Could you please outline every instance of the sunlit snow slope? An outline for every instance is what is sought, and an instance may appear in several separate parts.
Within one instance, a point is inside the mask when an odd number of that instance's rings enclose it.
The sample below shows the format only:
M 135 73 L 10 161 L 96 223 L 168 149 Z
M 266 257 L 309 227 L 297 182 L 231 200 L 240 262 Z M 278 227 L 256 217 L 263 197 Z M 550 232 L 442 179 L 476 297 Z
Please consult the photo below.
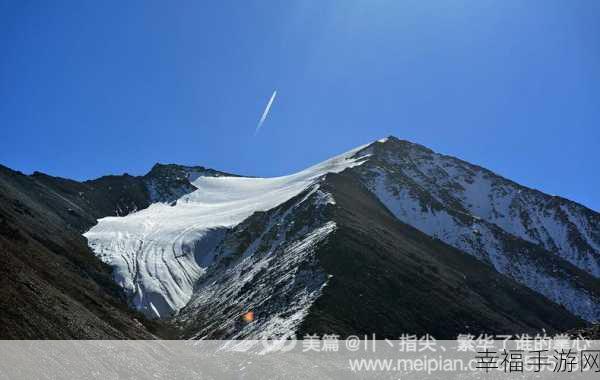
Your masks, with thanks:
M 317 182 L 327 173 L 338 172 L 361 163 L 365 157 L 358 154 L 365 146 L 362 146 L 292 175 L 272 178 L 216 177 L 199 177 L 191 183 L 198 189 L 183 196 L 172 206 L 162 203 L 156 203 L 141 211 L 122 217 L 108 217 L 100 219 L 97 224 L 85 234 L 96 255 L 114 268 L 115 281 L 129 293 L 136 308 L 151 317 L 164 317 L 172 314 L 187 304 L 192 294 L 194 284 L 212 261 L 211 255 L 225 228 L 233 227 L 255 212 L 268 210 L 290 199 Z

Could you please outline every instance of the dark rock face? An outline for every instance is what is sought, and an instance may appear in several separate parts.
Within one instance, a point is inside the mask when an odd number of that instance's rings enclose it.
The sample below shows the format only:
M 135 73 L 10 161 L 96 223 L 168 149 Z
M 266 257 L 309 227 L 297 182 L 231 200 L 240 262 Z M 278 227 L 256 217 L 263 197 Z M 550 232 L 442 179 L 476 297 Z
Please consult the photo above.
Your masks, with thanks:
M 155 337 L 142 322 L 146 321 L 128 308 L 121 291 L 112 281 L 110 268 L 102 263 L 92 254 L 80 233 L 81 229 L 94 223 L 92 208 L 80 206 L 48 188 L 48 181 L 38 181 L 39 175 L 30 177 L 0 166 L 0 338 L 5 339 L 122 339 L 126 338 L 149 339 Z
M 233 175 L 198 166 L 188 166 L 156 164 L 146 175 L 136 177 L 126 174 L 105 176 L 97 179 L 81 182 L 46 175 L 35 171 L 31 177 L 45 189 L 38 194 L 42 197 L 47 197 L 49 192 L 64 199 L 70 205 L 64 210 L 57 210 L 63 218 L 83 232 L 95 224 L 97 219 L 107 216 L 122 216 L 146 208 L 152 203 L 161 202 L 171 204 L 182 196 L 191 193 L 196 188 L 189 182 L 200 176 L 214 176 Z
M 157 164 L 144 176 L 139 178 L 139 182 L 143 183 L 148 192 L 149 200 L 150 203 L 160 202 L 172 204 L 178 199 L 185 195 L 190 193 L 196 189 L 190 182 L 201 176 L 219 177 L 222 176 L 237 176 L 230 174 L 199 166 L 184 166 L 172 164 Z
M 87 230 L 96 223 L 97 219 L 106 216 L 114 216 L 125 215 L 131 212 L 148 207 L 150 203 L 150 198 L 148 190 L 140 178 L 127 175 L 119 176 L 107 176 L 89 181 L 81 182 L 49 176 L 43 173 L 36 172 L 31 176 L 40 190 L 36 196 L 44 198 L 53 197 L 62 199 L 67 205 L 64 209 L 56 209 L 60 217 L 82 232 Z

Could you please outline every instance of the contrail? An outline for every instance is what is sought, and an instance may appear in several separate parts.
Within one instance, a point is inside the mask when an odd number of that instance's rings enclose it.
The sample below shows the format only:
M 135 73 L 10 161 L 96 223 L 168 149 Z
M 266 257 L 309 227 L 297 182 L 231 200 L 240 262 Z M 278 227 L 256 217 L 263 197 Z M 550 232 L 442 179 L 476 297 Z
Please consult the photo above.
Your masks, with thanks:
M 277 93 L 277 89 L 276 91 L 275 89 L 268 103 L 267 104 L 265 109 L 259 121 L 255 131 L 255 135 L 258 133 L 263 124 L 267 117 L 269 112 Z

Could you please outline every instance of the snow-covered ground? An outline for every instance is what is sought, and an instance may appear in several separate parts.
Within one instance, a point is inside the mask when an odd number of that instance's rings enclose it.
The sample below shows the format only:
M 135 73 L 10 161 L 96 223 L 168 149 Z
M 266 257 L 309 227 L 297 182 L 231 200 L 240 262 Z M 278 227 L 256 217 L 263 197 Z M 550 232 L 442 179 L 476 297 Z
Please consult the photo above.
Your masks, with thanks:
M 233 227 L 255 212 L 268 210 L 290 199 L 320 180 L 327 173 L 335 173 L 362 163 L 367 156 L 354 157 L 366 146 L 362 146 L 352 150 L 292 175 L 274 178 L 208 177 L 200 176 L 191 182 L 198 189 L 178 199 L 175 205 L 171 206 L 163 203 L 156 203 L 145 209 L 123 217 L 108 217 L 100 219 L 97 225 L 84 234 L 96 255 L 114 268 L 115 281 L 131 295 L 136 308 L 149 316 L 162 317 L 175 313 L 188 302 L 192 294 L 194 285 L 212 261 L 211 254 L 224 228 Z

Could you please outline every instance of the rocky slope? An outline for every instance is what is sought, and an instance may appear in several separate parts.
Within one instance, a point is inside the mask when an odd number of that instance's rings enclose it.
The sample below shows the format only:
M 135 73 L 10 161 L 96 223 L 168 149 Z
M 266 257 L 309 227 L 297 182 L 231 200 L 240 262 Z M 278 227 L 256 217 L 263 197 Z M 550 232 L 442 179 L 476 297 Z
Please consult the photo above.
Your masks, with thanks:
M 74 214 L 73 204 L 36 179 L 0 166 L 0 338 L 5 339 L 113 339 L 136 338 L 151 339 L 155 335 L 148 330 L 149 323 L 128 307 L 123 292 L 112 280 L 111 268 L 96 258 L 89 249 L 78 228 L 92 222 L 90 218 L 80 218 Z
M 159 318 L 176 327 L 178 336 L 188 338 L 239 338 L 313 333 L 362 334 L 372 333 L 393 338 L 403 333 L 430 334 L 450 338 L 459 333 L 507 333 L 569 330 L 600 319 L 600 214 L 574 202 L 526 188 L 478 166 L 434 152 L 422 146 L 390 137 L 352 150 L 296 174 L 275 178 L 239 177 L 207 168 L 157 164 L 146 176 L 109 176 L 82 183 L 36 173 L 27 177 L 3 168 L 3 197 L 0 201 L 0 240 L 5 252 L 6 267 L 23 267 L 28 279 L 40 275 L 46 283 L 33 287 L 54 289 L 53 299 L 46 296 L 19 301 L 15 296 L 27 282 L 10 273 L 4 278 L 7 297 L 6 320 L 16 326 L 26 313 L 35 321 L 23 321 L 16 334 L 35 336 L 40 320 L 49 317 L 55 304 L 65 304 L 76 320 L 67 324 L 80 327 L 57 331 L 56 336 L 92 336 L 147 337 L 149 330 L 135 321 L 144 319 L 123 308 L 124 301 L 149 318 Z M 60 273 L 77 286 L 71 288 L 50 273 Z M 25 255 L 32 245 L 45 255 Z M 89 253 L 82 232 L 96 257 Z M 49 335 L 50 326 L 36 334 Z M 58 266 L 59 272 L 42 269 Z M 61 325 L 53 320 L 48 326 Z
M 348 172 L 326 175 L 323 181 L 272 210 L 256 213 L 228 232 L 217 248 L 215 261 L 198 283 L 191 300 L 179 313 L 175 320 L 184 337 L 196 339 L 282 337 L 337 333 L 341 336 L 360 334 L 375 334 L 380 338 L 398 338 L 403 332 L 422 335 L 429 333 L 439 338 L 454 338 L 461 333 L 500 333 L 556 331 L 568 326 L 580 326 L 584 323 L 560 307 L 497 272 L 475 258 L 434 239 L 399 221 L 365 188 Z M 253 314 L 252 322 L 240 317 L 249 312 Z
M 312 226 L 298 235 L 290 231 L 300 217 L 288 210 L 274 225 L 271 219 L 282 213 L 280 206 L 269 211 L 268 217 L 255 215 L 225 233 L 226 238 L 213 250 L 221 253 L 226 245 L 238 254 L 224 256 L 207 269 L 207 276 L 200 279 L 190 302 L 176 318 L 185 336 L 199 338 L 321 332 L 332 332 L 350 334 L 376 332 L 387 337 L 404 332 L 433 333 L 447 338 L 461 332 L 476 332 L 559 331 L 578 322 L 576 317 L 592 322 L 600 319 L 600 283 L 597 277 L 599 214 L 576 203 L 521 186 L 482 168 L 454 158 L 437 154 L 424 147 L 391 137 L 355 151 L 346 158 L 361 158 L 360 163 L 342 170 L 345 180 L 320 179 L 311 191 L 328 200 L 329 216 L 323 219 L 322 202 L 306 198 L 292 209 L 312 208 L 313 212 L 302 211 L 302 226 Z M 239 316 L 251 309 L 256 319 L 246 324 Z M 244 242 L 232 245 L 231 236 L 245 236 Z
M 600 257 L 600 215 L 576 203 L 521 186 L 482 168 L 451 157 L 438 154 L 422 146 L 391 137 L 368 148 L 373 158 L 354 171 L 360 180 L 399 220 L 476 257 L 502 273 L 564 306 L 573 313 L 592 322 L 600 319 L 600 306 L 598 272 Z

